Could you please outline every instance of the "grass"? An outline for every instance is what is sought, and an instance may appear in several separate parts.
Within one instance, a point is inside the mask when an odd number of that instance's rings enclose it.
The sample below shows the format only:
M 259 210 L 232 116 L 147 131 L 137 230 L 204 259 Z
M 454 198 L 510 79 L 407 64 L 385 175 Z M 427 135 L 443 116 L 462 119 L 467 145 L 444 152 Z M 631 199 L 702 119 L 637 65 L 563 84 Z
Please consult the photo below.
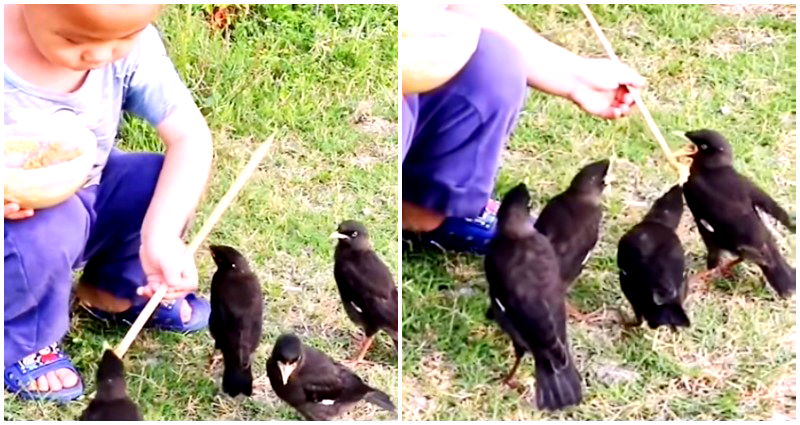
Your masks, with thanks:
M 249 158 L 251 150 L 274 131 L 279 131 L 275 147 L 206 241 L 236 246 L 246 254 L 263 285 L 266 305 L 263 337 L 254 362 L 257 388 L 252 399 L 232 399 L 220 393 L 220 369 L 208 370 L 213 344 L 208 332 L 185 336 L 144 330 L 126 357 L 128 389 L 147 420 L 250 420 L 295 419 L 300 417 L 274 395 L 266 378 L 265 363 L 276 337 L 289 330 L 339 361 L 352 356 L 362 333 L 344 314 L 332 275 L 333 243 L 327 239 L 339 221 L 351 218 L 362 220 L 369 227 L 376 250 L 394 271 L 397 265 L 396 65 L 397 49 L 397 6 L 275 6 L 251 5 L 227 34 L 212 29 L 203 13 L 203 6 L 169 6 L 157 23 L 164 36 L 168 52 L 205 115 L 215 138 L 215 161 L 209 187 L 194 222 L 196 231 Z M 94 375 L 104 342 L 115 346 L 127 329 L 111 327 L 76 313 L 64 346 L 81 372 L 89 395 L 94 389 Z M 375 364 L 358 367 L 357 374 L 398 401 L 397 355 L 389 338 L 380 335 L 367 358 Z M 86 399 L 61 407 L 46 403 L 21 402 L 8 393 L 4 397 L 4 419 L 51 420 L 76 419 L 87 403 Z M 160 150 L 160 142 L 143 121 L 128 118 L 122 130 L 123 147 L 130 150 Z M 207 295 L 214 266 L 206 249 L 197 253 L 201 294 Z M 392 416 L 362 403 L 346 417 L 357 419 L 388 419 Z
M 674 172 L 668 168 L 640 116 L 613 122 L 591 118 L 566 101 L 532 92 L 505 153 L 496 188 L 498 196 L 522 180 L 531 189 L 536 209 L 565 187 L 581 165 L 614 154 L 615 181 L 605 191 L 601 241 L 568 298 L 583 312 L 599 312 L 604 319 L 594 323 L 569 322 L 569 335 L 579 370 L 584 378 L 585 398 L 581 405 L 561 412 L 547 413 L 533 409 L 533 360 L 527 356 L 518 374 L 523 389 L 518 393 L 501 387 L 497 382 L 514 362 L 509 339 L 483 315 L 488 304 L 480 257 L 424 252 L 403 252 L 403 398 L 404 419 L 441 420 L 545 419 L 595 420 L 684 419 L 762 419 L 795 417 L 796 396 L 795 300 L 778 300 L 763 284 L 758 270 L 750 265 L 739 268 L 731 281 L 718 280 L 708 288 L 693 288 L 686 304 L 694 326 L 679 333 L 644 328 L 627 331 L 617 324 L 611 310 L 620 309 L 630 316 L 630 307 L 619 289 L 616 265 L 616 243 L 625 231 L 641 219 L 650 203 L 674 183 Z M 727 135 L 734 146 L 736 168 L 771 194 L 787 209 L 794 212 L 796 156 L 796 50 L 794 5 L 765 10 L 733 10 L 704 5 L 678 6 L 593 6 L 593 12 L 620 56 L 649 79 L 644 98 L 663 132 L 713 127 Z M 601 47 L 576 6 L 514 6 L 515 10 L 552 41 L 582 54 L 602 56 Z M 705 250 L 687 210 L 680 231 L 691 272 L 703 269 Z M 782 230 L 779 243 L 790 259 L 796 254 L 794 237 Z M 674 148 L 685 142 L 668 135 Z

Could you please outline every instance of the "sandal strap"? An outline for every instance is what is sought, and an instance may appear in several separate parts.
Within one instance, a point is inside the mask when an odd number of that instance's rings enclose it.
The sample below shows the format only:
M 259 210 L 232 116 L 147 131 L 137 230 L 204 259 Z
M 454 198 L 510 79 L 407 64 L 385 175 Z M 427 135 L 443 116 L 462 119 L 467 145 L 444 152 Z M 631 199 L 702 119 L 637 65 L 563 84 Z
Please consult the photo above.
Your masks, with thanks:
M 210 312 L 210 306 L 208 302 L 201 299 L 193 293 L 183 298 L 170 303 L 164 302 L 160 303 L 146 323 L 144 327 L 177 332 L 194 332 L 204 329 L 207 325 Z M 106 321 L 126 324 L 130 326 L 136 319 L 144 307 L 144 303 L 120 313 L 110 313 L 91 307 L 83 306 L 91 315 L 101 320 Z M 188 302 L 192 308 L 192 316 L 189 322 L 183 323 L 180 316 L 182 302 Z
M 45 399 L 63 402 L 73 400 L 83 394 L 83 386 L 79 373 L 69 357 L 62 351 L 57 343 L 53 343 L 13 364 L 4 369 L 4 384 L 11 392 L 18 393 L 25 399 Z M 48 392 L 28 391 L 28 386 L 38 378 L 48 373 L 60 369 L 69 369 L 79 376 L 79 380 L 76 386 L 56 392 Z

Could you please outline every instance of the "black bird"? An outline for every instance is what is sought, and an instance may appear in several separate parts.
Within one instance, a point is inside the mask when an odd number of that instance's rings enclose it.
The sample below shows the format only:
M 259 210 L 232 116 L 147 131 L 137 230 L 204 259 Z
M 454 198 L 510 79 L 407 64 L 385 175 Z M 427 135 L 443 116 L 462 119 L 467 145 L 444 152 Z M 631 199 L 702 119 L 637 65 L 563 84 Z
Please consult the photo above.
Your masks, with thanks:
M 357 363 L 362 361 L 373 341 L 376 333 L 381 329 L 388 333 L 397 345 L 398 325 L 398 299 L 397 288 L 389 269 L 381 260 L 371 247 L 367 230 L 364 225 L 356 221 L 349 220 L 341 223 L 331 237 L 339 240 L 334 254 L 334 275 L 344 308 L 349 318 L 356 324 L 363 328 L 366 337 L 352 362 Z
M 105 350 L 97 371 L 97 388 L 96 395 L 81 415 L 79 419 L 83 421 L 139 421 L 143 420 L 136 404 L 128 397 L 124 375 L 124 367 L 122 361 L 116 356 L 112 350 Z
M 610 160 L 604 159 L 583 167 L 573 179 L 566 190 L 553 198 L 548 202 L 535 222 L 535 228 L 549 239 L 558 259 L 561 279 L 569 286 L 578 277 L 598 240 L 600 223 L 602 216 L 601 197 L 605 184 L 605 178 L 609 168 Z M 568 313 L 576 317 L 584 317 L 577 310 L 568 305 Z
M 756 263 L 761 269 L 767 280 L 779 296 L 786 297 L 794 293 L 796 285 L 796 270 L 788 264 L 781 254 L 772 236 L 759 215 L 760 210 L 774 217 L 794 233 L 795 224 L 786 211 L 781 207 L 766 193 L 734 169 L 732 148 L 724 136 L 715 131 L 704 129 L 685 133 L 696 147 L 688 181 L 684 184 L 684 196 L 697 224 L 698 229 L 707 248 L 707 267 L 712 271 L 720 265 L 720 256 L 722 251 L 730 252 L 739 258 L 720 267 L 724 274 L 736 263 L 746 260 Z
M 277 339 L 271 355 L 267 362 L 267 372 L 272 388 L 279 397 L 293 407 L 308 420 L 332 420 L 362 399 L 391 412 L 395 412 L 395 407 L 387 394 L 364 383 L 358 376 L 342 365 L 334 361 L 326 355 L 302 343 L 298 337 L 292 334 L 284 334 Z
M 563 192 L 551 199 L 542 210 L 535 223 L 535 228 L 549 239 L 559 261 L 560 275 L 563 281 L 570 284 L 577 278 L 598 240 L 600 222 L 602 217 L 601 197 L 605 184 L 605 179 L 609 166 L 609 159 L 593 162 L 581 169 L 571 182 L 569 187 Z
M 643 220 L 628 231 L 619 241 L 617 259 L 621 288 L 633 308 L 638 326 L 645 319 L 650 327 L 654 329 L 663 325 L 670 326 L 673 330 L 677 327 L 687 327 L 691 325 L 682 305 L 687 289 L 687 284 L 684 278 L 684 252 L 680 240 L 675 232 L 679 224 L 683 211 L 682 189 L 677 185 L 656 201 Z
M 209 330 L 215 341 L 215 347 L 222 351 L 224 362 L 224 369 L 222 383 L 223 390 L 232 397 L 242 394 L 248 396 L 252 395 L 252 378 L 251 362 L 253 354 L 259 344 L 262 332 L 263 297 L 261 287 L 257 277 L 250 269 L 246 258 L 235 249 L 227 246 L 211 245 L 210 250 L 217 267 L 211 282 L 211 311 L 209 319 Z
M 498 212 L 498 233 L 490 243 L 485 260 L 486 277 L 489 284 L 490 305 L 486 317 L 493 320 L 511 337 L 517 360 L 505 380 L 506 384 L 512 379 L 526 351 L 532 353 L 535 359 L 536 403 L 540 409 L 555 410 L 577 404 L 582 400 L 581 379 L 572 359 L 567 338 L 565 300 L 568 284 L 560 279 L 558 261 L 552 247 L 547 238 L 538 232 L 531 223 L 529 207 L 530 197 L 525 184 L 520 184 L 505 195 Z

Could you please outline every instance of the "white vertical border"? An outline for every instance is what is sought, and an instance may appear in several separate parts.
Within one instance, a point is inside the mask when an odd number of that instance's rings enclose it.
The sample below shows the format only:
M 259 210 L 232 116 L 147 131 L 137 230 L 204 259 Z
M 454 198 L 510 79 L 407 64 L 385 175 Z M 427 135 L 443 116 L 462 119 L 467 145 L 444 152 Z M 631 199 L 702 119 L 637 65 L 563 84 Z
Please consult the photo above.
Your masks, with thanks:
M 397 16 L 397 59 L 396 63 L 397 83 L 396 91 L 397 95 L 397 164 L 397 237 L 398 248 L 397 251 L 397 269 L 398 297 L 398 316 L 399 329 L 398 336 L 397 361 L 398 379 L 397 420 L 402 422 L 403 418 L 403 316 L 403 289 L 402 260 L 403 256 L 402 231 L 402 121 L 402 74 L 400 65 L 401 61 L 400 48 L 401 27 L 400 14 L 401 2 L 398 0 L 395 3 Z

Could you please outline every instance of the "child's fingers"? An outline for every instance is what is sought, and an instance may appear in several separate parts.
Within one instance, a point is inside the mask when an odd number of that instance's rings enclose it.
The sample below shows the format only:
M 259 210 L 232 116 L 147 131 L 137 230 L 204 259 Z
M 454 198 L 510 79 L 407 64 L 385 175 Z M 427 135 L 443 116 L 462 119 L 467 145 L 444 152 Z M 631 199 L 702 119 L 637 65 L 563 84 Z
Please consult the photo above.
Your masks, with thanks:
M 11 202 L 4 204 L 4 218 L 14 220 L 22 219 L 31 217 L 34 213 L 34 210 L 30 209 L 22 209 L 18 204 Z

